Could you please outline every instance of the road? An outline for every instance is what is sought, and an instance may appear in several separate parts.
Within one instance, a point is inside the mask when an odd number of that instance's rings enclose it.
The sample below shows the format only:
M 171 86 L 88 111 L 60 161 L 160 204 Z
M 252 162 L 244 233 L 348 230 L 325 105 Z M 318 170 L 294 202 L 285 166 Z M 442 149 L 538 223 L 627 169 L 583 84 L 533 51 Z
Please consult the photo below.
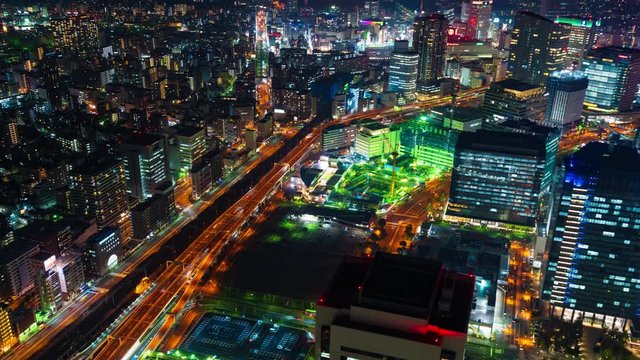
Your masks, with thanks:
M 103 300 L 109 295 L 109 291 L 115 286 L 127 275 L 136 269 L 146 258 L 155 253 L 170 239 L 177 234 L 198 214 L 213 203 L 216 199 L 225 193 L 245 174 L 252 170 L 281 147 L 280 142 L 262 148 L 253 161 L 244 164 L 235 170 L 230 176 L 226 177 L 220 185 L 194 204 L 189 198 L 190 194 L 190 182 L 184 181 L 177 186 L 178 194 L 175 199 L 181 198 L 184 205 L 188 205 L 180 216 L 174 220 L 171 224 L 161 231 L 158 237 L 152 242 L 146 243 L 136 249 L 121 263 L 116 271 L 100 279 L 91 290 L 86 291 L 79 299 L 66 307 L 52 318 L 45 328 L 35 334 L 25 342 L 16 346 L 2 356 L 8 359 L 27 360 L 49 345 L 55 337 L 76 321 L 84 317 L 88 310 Z
M 425 183 L 425 186 L 412 193 L 409 198 L 402 202 L 397 204 L 388 211 L 386 215 L 387 222 L 385 227 L 388 235 L 381 242 L 381 249 L 391 252 L 397 252 L 401 247 L 401 241 L 412 242 L 405 232 L 407 225 L 411 225 L 414 233 L 423 222 L 431 220 L 441 215 L 441 212 L 444 207 L 444 201 L 449 190 L 450 178 L 449 173 Z
M 257 207 L 289 171 L 289 164 L 294 164 L 301 160 L 320 139 L 322 131 L 326 126 L 341 123 L 349 123 L 367 118 L 381 118 L 388 117 L 399 120 L 403 117 L 423 110 L 427 107 L 446 105 L 451 102 L 450 96 L 440 99 L 433 99 L 395 109 L 381 109 L 346 116 L 317 128 L 302 141 L 251 190 L 221 216 L 195 241 L 178 257 L 177 261 L 187 265 L 183 267 L 175 265 L 169 266 L 155 281 L 158 285 L 150 296 L 138 306 L 116 330 L 113 335 L 101 349 L 95 358 L 111 358 L 111 356 L 125 356 L 147 329 L 150 322 L 149 311 L 157 311 L 156 315 L 182 290 L 185 282 L 176 280 L 183 279 L 192 267 L 200 278 L 206 269 L 205 260 L 211 262 L 213 254 L 217 254 L 222 247 L 229 242 L 233 234 L 230 230 L 237 229 L 245 222 L 252 211 L 244 211 Z M 61 321 L 44 330 L 39 335 L 36 343 L 29 341 L 12 352 L 12 359 L 26 359 L 46 346 L 53 337 L 75 321 L 105 294 L 97 293 L 90 296 L 86 303 L 81 303 L 72 310 L 60 315 Z M 155 252 L 165 241 L 173 236 L 196 214 L 203 208 L 209 205 L 215 198 L 208 198 L 201 202 L 201 206 L 196 208 L 191 216 L 185 217 L 174 226 L 170 226 L 168 232 L 145 251 L 130 260 L 123 273 L 136 268 L 147 256 Z M 484 87 L 458 93 L 457 100 L 462 101 L 477 100 L 484 92 Z M 195 264 L 196 256 L 207 248 L 211 248 L 210 255 Z M 104 283 L 99 287 L 108 289 L 112 286 L 108 282 L 117 283 L 121 277 L 112 277 Z M 257 166 L 258 160 L 244 168 L 236 170 L 239 175 L 249 172 L 251 168 Z M 220 196 L 231 184 L 219 188 L 216 196 Z M 184 292 L 191 296 L 193 290 L 187 286 Z M 186 301 L 179 300 L 176 306 L 183 305 Z M 274 148 L 263 156 L 276 152 Z M 239 214 L 232 214 L 233 208 Z

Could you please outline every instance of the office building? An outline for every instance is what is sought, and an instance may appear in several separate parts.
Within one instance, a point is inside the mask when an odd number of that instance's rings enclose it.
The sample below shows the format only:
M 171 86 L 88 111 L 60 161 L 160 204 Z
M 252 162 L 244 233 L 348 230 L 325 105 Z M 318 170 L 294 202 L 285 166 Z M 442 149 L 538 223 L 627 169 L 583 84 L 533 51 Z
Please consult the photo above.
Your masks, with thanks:
M 525 11 L 516 13 L 511 39 L 508 72 L 508 76 L 520 80 L 534 84 L 544 86 L 547 77 L 552 73 L 563 69 L 569 40 L 569 32 L 567 28 L 535 13 Z
M 120 151 L 125 170 L 125 174 L 127 181 L 127 188 L 130 195 L 142 201 L 152 196 L 152 190 L 157 186 L 165 182 L 170 180 L 170 173 L 168 164 L 167 151 L 165 144 L 165 138 L 159 135 L 144 134 L 136 133 L 123 142 L 120 146 Z
M 130 210 L 126 185 L 126 178 L 124 164 L 120 161 L 107 161 L 96 163 L 89 163 L 69 171 L 69 200 L 72 214 L 94 217 L 99 230 L 111 226 L 119 228 L 122 241 L 127 242 L 131 236 L 131 227 Z
M 176 142 L 178 146 L 179 167 L 180 173 L 188 173 L 195 164 L 200 161 L 200 160 L 207 150 L 205 135 L 205 128 L 189 127 L 182 127 L 176 134 Z
M 541 0 L 541 13 L 550 19 L 554 19 L 562 17 L 566 17 L 581 13 L 582 8 L 586 1 L 582 0 Z
M 29 241 L 14 241 L 0 250 L 0 300 L 5 301 L 15 297 L 21 296 L 33 288 L 34 284 L 34 276 L 33 269 L 30 265 L 30 259 L 40 251 L 38 245 Z
M 631 110 L 640 84 L 640 50 L 617 47 L 606 47 L 594 49 L 588 52 L 582 67 L 589 81 L 585 97 L 585 107 L 590 110 L 604 112 L 619 112 Z
M 489 33 L 491 25 L 491 15 L 493 3 L 493 0 L 463 0 L 461 8 L 461 22 L 462 22 L 467 24 L 467 32 L 468 36 L 478 40 L 484 41 L 490 38 Z
M 317 359 L 436 359 L 459 360 L 464 359 L 469 319 L 473 300 L 474 276 L 445 270 L 439 261 L 383 253 L 379 252 L 373 260 L 365 258 L 346 258 L 338 269 L 332 282 L 317 302 L 315 355 Z
M 569 36 L 566 60 L 565 61 L 565 67 L 580 66 L 586 54 L 594 45 L 595 39 L 596 28 L 600 26 L 600 22 L 591 20 L 566 17 L 560 17 L 554 20 L 555 22 L 567 28 L 569 32 Z
M 585 323 L 625 330 L 630 319 L 636 317 L 640 302 L 640 254 L 638 244 L 640 232 L 640 157 L 634 148 L 596 142 L 591 142 L 564 161 L 564 180 L 561 185 L 559 202 L 555 211 L 556 219 L 541 299 L 548 301 L 552 312 L 568 321 L 582 317 Z
M 355 153 L 367 160 L 391 154 L 394 151 L 398 151 L 399 143 L 399 131 L 378 123 L 372 122 L 363 125 L 356 131 L 355 146 Z
M 62 293 L 60 279 L 56 266 L 56 256 L 50 253 L 45 252 L 41 252 L 31 257 L 30 262 L 34 272 L 35 284 L 38 292 L 40 304 L 40 309 L 54 313 L 62 306 Z
M 198 199 L 204 195 L 208 191 L 212 189 L 213 185 L 213 179 L 212 174 L 211 163 L 203 161 L 192 168 L 191 172 L 192 190 L 192 196 L 194 199 Z
M 59 276 L 62 295 L 65 301 L 69 301 L 80 294 L 82 287 L 85 283 L 84 266 L 82 259 L 82 255 L 79 253 L 70 253 L 60 257 L 56 257 L 56 270 Z
M 417 83 L 426 83 L 443 77 L 445 68 L 445 52 L 447 40 L 447 35 L 448 21 L 442 14 L 433 14 L 428 16 L 420 16 L 415 19 L 413 26 L 414 26 L 413 48 L 419 55 L 417 78 Z
M 82 58 L 87 58 L 97 53 L 99 49 L 100 43 L 98 35 L 98 26 L 97 19 L 91 16 L 83 15 L 77 15 L 51 19 L 51 26 L 53 33 L 53 40 L 56 51 L 69 56 L 78 56 Z
M 84 254 L 85 274 L 92 278 L 97 278 L 102 276 L 115 266 L 117 265 L 123 253 L 123 249 L 118 228 L 108 227 L 91 236 L 87 241 Z
M 498 131 L 480 130 L 473 133 L 464 132 L 459 135 L 456 147 L 450 191 L 450 196 L 445 215 L 449 220 L 456 221 L 493 224 L 494 225 L 509 224 L 533 227 L 536 222 L 547 156 L 546 151 L 547 139 L 541 136 L 524 133 L 517 133 L 509 131 Z
M 450 126 L 443 125 L 444 119 L 431 116 L 427 116 L 422 119 L 415 119 L 401 127 L 399 153 L 410 156 L 415 159 L 418 164 L 428 165 L 448 170 L 453 166 L 453 162 L 455 147 L 457 140 L 457 132 L 452 130 Z
M 339 124 L 334 124 L 323 129 L 322 138 L 322 148 L 324 152 L 329 152 L 345 150 L 349 148 L 354 143 L 355 137 L 355 128 L 353 125 Z
M 501 122 L 508 119 L 519 118 L 525 118 L 537 121 L 543 121 L 546 108 L 546 100 L 544 87 L 512 79 L 508 79 L 501 81 L 492 83 L 485 94 L 483 105 L 483 114 L 488 122 Z
M 412 94 L 416 92 L 417 73 L 419 58 L 418 53 L 412 52 L 397 52 L 393 51 L 389 65 L 389 70 L 388 91 L 391 92 Z
M 225 143 L 231 145 L 236 143 L 240 138 L 240 133 L 241 119 L 238 115 L 234 115 L 227 119 L 224 119 L 222 125 L 222 132 L 223 138 Z
M 555 72 L 550 75 L 547 82 L 547 91 L 548 95 L 545 116 L 545 122 L 556 124 L 565 127 L 569 125 L 574 124 L 581 119 L 586 91 L 589 82 L 585 74 L 579 71 L 564 70 L 559 72 Z

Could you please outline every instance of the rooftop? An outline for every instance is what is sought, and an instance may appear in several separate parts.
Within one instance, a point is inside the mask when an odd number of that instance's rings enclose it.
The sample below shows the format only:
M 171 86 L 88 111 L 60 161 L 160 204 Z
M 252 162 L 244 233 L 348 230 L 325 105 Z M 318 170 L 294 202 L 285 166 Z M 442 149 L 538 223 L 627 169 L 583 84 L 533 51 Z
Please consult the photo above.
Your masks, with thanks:
M 473 133 L 469 132 L 464 132 L 460 134 L 456 149 L 461 149 L 510 154 L 520 156 L 534 156 L 545 157 L 546 138 L 531 134 L 503 131 L 494 131 L 481 129 Z
M 191 137 L 196 135 L 205 129 L 197 127 L 189 126 L 185 126 L 180 128 L 177 132 L 177 136 Z
M 163 137 L 159 135 L 150 134 L 142 133 L 134 133 L 122 143 L 128 145 L 143 146 L 149 146 L 163 139 Z
M 466 333 L 468 324 L 475 281 L 474 276 L 444 270 L 440 261 L 378 252 L 374 260 L 346 257 L 330 285 L 319 300 L 319 304 L 339 308 L 347 308 L 353 305 L 406 316 L 427 319 L 430 325 L 449 330 Z
M 493 82 L 490 86 L 491 89 L 496 90 L 500 90 L 509 89 L 519 91 L 526 91 L 535 89 L 540 88 L 540 86 L 532 84 L 522 81 L 514 79 L 507 79 L 497 82 Z

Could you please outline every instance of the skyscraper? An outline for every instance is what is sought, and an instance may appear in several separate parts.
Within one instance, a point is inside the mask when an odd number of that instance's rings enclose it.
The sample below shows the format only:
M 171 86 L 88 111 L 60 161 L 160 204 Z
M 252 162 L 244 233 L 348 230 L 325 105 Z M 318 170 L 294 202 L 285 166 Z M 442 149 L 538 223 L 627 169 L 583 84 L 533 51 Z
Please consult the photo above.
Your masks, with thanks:
M 84 58 L 88 57 L 96 53 L 99 48 L 100 43 L 98 37 L 98 28 L 96 19 L 90 16 L 82 15 L 56 18 L 51 20 L 51 25 L 53 32 L 54 47 L 59 52 L 68 55 L 78 56 Z
M 445 53 L 447 38 L 447 33 L 448 21 L 442 14 L 433 14 L 428 16 L 420 16 L 415 19 L 414 24 L 414 30 L 413 47 L 419 56 L 417 79 L 418 83 L 424 83 L 444 77 L 445 63 Z
M 462 8 L 461 21 L 465 22 L 468 26 L 468 34 L 479 40 L 483 41 L 488 39 L 489 31 L 491 23 L 491 15 L 493 0 L 464 0 L 462 4 Z
M 449 200 L 446 211 L 446 217 L 455 221 L 483 222 L 529 226 L 535 226 L 539 206 L 540 196 L 543 191 L 543 181 L 546 172 L 550 170 L 548 164 L 548 143 L 558 139 L 547 134 L 526 132 L 498 131 L 480 130 L 473 133 L 464 132 L 459 135 L 455 153 Z
M 180 171 L 189 172 L 194 165 L 203 157 L 207 150 L 205 135 L 205 131 L 203 128 L 191 127 L 184 127 L 178 131 L 176 135 L 176 141 L 178 145 L 179 167 Z
M 555 19 L 555 22 L 564 26 L 569 30 L 569 36 L 567 54 L 565 62 L 565 66 L 568 67 L 574 65 L 580 66 L 588 50 L 592 48 L 594 44 L 596 27 L 599 26 L 599 21 L 595 21 L 575 18 L 562 17 Z
M 640 234 L 640 157 L 634 148 L 603 143 L 591 142 L 564 161 L 565 172 L 564 180 L 560 189 L 560 196 L 546 273 L 542 298 L 550 303 L 557 314 L 563 314 L 566 319 L 576 319 L 583 316 L 584 321 L 621 329 L 628 320 L 636 315 L 640 305 L 640 253 L 638 245 Z
M 508 68 L 508 76 L 537 85 L 544 85 L 549 74 L 563 69 L 569 38 L 568 29 L 540 15 L 526 11 L 517 13 L 512 34 Z
M 69 172 L 69 183 L 71 211 L 75 214 L 95 217 L 99 230 L 109 226 L 120 228 L 120 237 L 125 243 L 131 236 L 132 229 L 126 182 L 125 168 L 121 161 L 109 160 L 99 163 L 91 163 L 75 168 Z
M 388 91 L 402 93 L 415 93 L 417 81 L 417 72 L 419 60 L 418 54 L 414 52 L 396 52 L 394 51 L 391 56 L 389 67 L 389 74 Z
M 153 194 L 152 189 L 170 179 L 170 174 L 168 164 L 164 137 L 157 135 L 143 134 L 137 133 L 132 136 L 122 143 L 120 147 L 122 159 L 124 164 L 128 190 L 131 195 L 141 200 L 151 197 Z
M 564 70 L 564 71 L 555 72 L 550 75 L 547 82 L 547 90 L 548 94 L 547 105 L 545 113 L 545 122 L 549 122 L 564 126 L 574 123 L 581 119 L 586 90 L 589 82 L 584 73 L 577 71 Z
M 633 106 L 633 102 L 640 83 L 640 50 L 617 47 L 607 47 L 590 50 L 583 63 L 583 69 L 590 82 L 585 97 L 585 106 L 590 110 L 606 112 L 617 112 L 630 110 Z

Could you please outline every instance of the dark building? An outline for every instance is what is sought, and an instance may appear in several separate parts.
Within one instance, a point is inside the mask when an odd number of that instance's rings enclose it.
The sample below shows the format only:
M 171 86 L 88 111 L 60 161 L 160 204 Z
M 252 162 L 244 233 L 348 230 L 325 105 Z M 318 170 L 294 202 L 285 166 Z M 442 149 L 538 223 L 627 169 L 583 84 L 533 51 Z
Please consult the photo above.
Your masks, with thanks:
M 426 83 L 443 77 L 445 69 L 445 52 L 447 40 L 447 35 L 448 21 L 442 14 L 433 14 L 429 16 L 420 16 L 415 19 L 414 24 L 414 34 L 413 45 L 414 51 L 418 53 L 419 58 L 418 65 L 418 72 L 417 83 Z
M 45 251 L 55 255 L 58 257 L 67 252 L 71 246 L 73 241 L 71 231 L 70 225 L 63 220 L 57 222 L 41 220 L 35 220 L 24 227 L 17 230 L 14 235 L 16 240 L 21 241 L 32 241 L 39 245 L 41 251 Z
M 84 254 L 85 274 L 88 279 L 100 277 L 107 273 L 110 269 L 117 265 L 123 253 L 123 249 L 118 228 L 108 227 L 91 236 L 87 241 Z
M 411 359 L 435 359 L 464 360 L 467 333 L 473 298 L 475 276 L 444 270 L 441 262 L 406 256 L 378 253 L 374 259 L 356 258 L 346 258 L 336 273 L 333 281 L 325 291 L 317 303 L 316 332 L 316 358 L 344 359 L 349 358 Z
M 630 319 L 636 322 L 640 305 L 640 247 L 637 242 L 640 237 L 640 157 L 634 148 L 596 142 L 591 142 L 564 161 L 564 179 L 559 190 L 559 202 L 555 211 L 556 217 L 542 296 L 557 314 L 569 320 L 583 317 L 586 322 L 621 330 Z
M 563 70 L 569 39 L 569 30 L 565 27 L 555 23 L 551 20 L 535 13 L 524 11 L 516 14 L 512 35 L 508 68 L 508 75 L 516 79 L 539 85 L 544 85 L 548 76 L 553 72 Z

